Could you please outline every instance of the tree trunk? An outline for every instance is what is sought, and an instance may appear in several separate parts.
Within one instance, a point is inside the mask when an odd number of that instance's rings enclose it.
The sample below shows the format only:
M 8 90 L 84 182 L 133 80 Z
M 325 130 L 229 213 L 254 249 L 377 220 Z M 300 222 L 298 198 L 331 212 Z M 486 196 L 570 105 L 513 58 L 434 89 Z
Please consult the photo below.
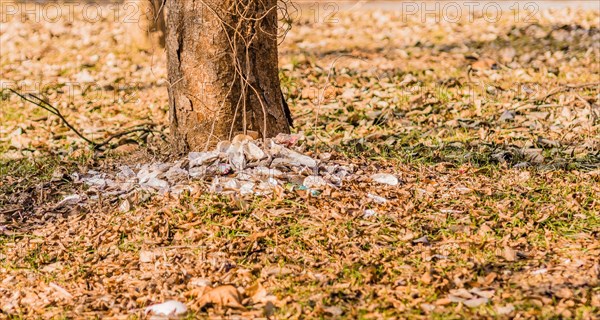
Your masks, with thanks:
M 256 131 L 260 136 L 269 137 L 281 133 L 289 133 L 291 118 L 281 91 L 278 74 L 277 29 L 277 0 L 204 0 L 200 1 L 186 0 L 167 0 L 167 29 L 166 46 L 168 66 L 170 118 L 174 145 L 179 152 L 202 150 L 222 140 L 229 139 L 235 134 Z

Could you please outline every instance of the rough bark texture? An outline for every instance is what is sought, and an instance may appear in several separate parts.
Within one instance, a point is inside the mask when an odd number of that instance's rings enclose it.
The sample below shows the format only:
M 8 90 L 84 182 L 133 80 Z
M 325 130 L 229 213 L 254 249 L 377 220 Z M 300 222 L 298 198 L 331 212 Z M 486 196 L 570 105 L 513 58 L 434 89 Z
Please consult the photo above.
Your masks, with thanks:
M 180 151 L 202 150 L 221 140 L 230 139 L 234 134 L 251 130 L 268 137 L 282 132 L 288 133 L 291 119 L 281 91 L 278 74 L 277 31 L 277 0 L 167 0 L 167 28 L 166 47 L 168 62 L 169 96 L 171 128 L 175 146 Z
M 166 44 L 165 42 L 166 32 L 166 24 L 164 11 L 165 11 L 166 0 L 150 0 L 152 13 L 148 15 L 151 19 L 151 32 L 159 32 L 159 42 L 160 46 L 164 48 Z

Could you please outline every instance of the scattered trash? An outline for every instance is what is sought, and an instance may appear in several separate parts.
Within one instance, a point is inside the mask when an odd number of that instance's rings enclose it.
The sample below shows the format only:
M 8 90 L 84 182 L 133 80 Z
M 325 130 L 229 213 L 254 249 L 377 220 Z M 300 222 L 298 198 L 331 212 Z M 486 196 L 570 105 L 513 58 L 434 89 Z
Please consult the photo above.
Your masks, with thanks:
M 379 204 L 383 204 L 387 202 L 387 199 L 383 197 L 379 196 L 369 193 L 368 192 L 367 197 L 371 199 L 375 202 Z
M 159 255 L 158 253 L 154 251 L 142 250 L 139 253 L 139 262 L 142 263 L 150 263 L 155 261 L 155 260 Z
M 431 304 L 425 303 L 424 303 L 420 305 L 422 310 L 426 312 L 430 312 L 434 310 L 435 308 L 435 306 Z
M 145 184 L 145 186 L 159 190 L 164 190 L 169 188 L 169 185 L 167 181 L 163 180 L 153 177 L 154 178 L 150 178 Z
M 244 169 L 246 165 L 246 161 L 244 153 L 244 145 L 240 142 L 232 143 L 226 152 L 229 163 L 238 171 L 240 171 Z
M 173 183 L 183 181 L 189 179 L 189 173 L 187 170 L 183 169 L 176 165 L 176 166 L 171 167 L 165 174 L 165 179 L 171 183 Z
M 188 191 L 199 190 L 198 186 L 206 186 L 205 191 L 221 194 L 262 195 L 272 194 L 276 190 L 283 191 L 286 185 L 298 186 L 290 189 L 307 190 L 311 196 L 318 197 L 325 186 L 341 187 L 344 179 L 350 178 L 354 168 L 324 161 L 331 158 L 330 154 L 317 160 L 300 152 L 301 148 L 293 149 L 304 137 L 298 134 L 290 135 L 281 134 L 272 139 L 254 140 L 250 135 L 237 135 L 232 140 L 219 142 L 214 150 L 202 152 L 191 152 L 186 159 L 170 163 L 160 162 L 133 166 L 121 166 L 115 175 L 91 171 L 84 175 L 73 174 L 74 180 L 85 184 L 106 195 L 117 195 L 123 197 L 135 191 L 146 191 L 152 194 L 171 194 L 175 195 Z M 398 179 L 391 175 L 382 174 L 374 176 L 377 181 L 393 185 L 398 184 Z M 131 208 L 129 201 L 122 201 L 119 207 L 120 212 L 128 212 Z M 378 203 L 384 203 L 387 199 L 373 195 L 372 200 Z M 65 204 L 75 202 L 77 198 L 69 198 Z
M 75 75 L 75 80 L 80 83 L 91 83 L 95 81 L 95 80 L 88 71 L 89 70 L 85 69 L 84 70 L 76 74 Z
M 278 134 L 275 138 L 275 143 L 283 145 L 289 147 L 295 146 L 298 142 L 304 140 L 304 136 L 300 134 Z
M 489 299 L 487 298 L 473 298 L 475 299 L 471 299 L 463 301 L 463 304 L 471 308 L 475 308 L 488 303 Z
M 123 213 L 129 212 L 131 210 L 131 206 L 130 202 L 126 199 L 124 200 L 123 200 L 119 206 L 119 211 Z
M 422 236 L 424 237 L 421 237 L 412 241 L 414 243 L 412 244 L 422 243 L 426 245 L 430 244 L 429 243 L 427 236 Z
M 279 155 L 283 156 L 282 157 L 274 159 L 271 165 L 277 167 L 286 166 L 305 166 L 309 168 L 316 168 L 318 162 L 312 158 L 294 151 L 281 147 L 274 150 L 277 150 Z
M 481 289 L 477 287 L 473 287 L 470 291 L 472 293 L 480 297 L 485 298 L 491 299 L 494 296 L 495 292 L 494 290 L 481 290 Z
M 499 315 L 507 315 L 511 313 L 515 310 L 515 307 L 511 304 L 509 304 L 505 306 L 500 306 L 496 307 L 496 313 Z
M 463 288 L 450 290 L 450 294 L 448 296 L 448 301 L 455 303 L 461 303 L 470 308 L 475 308 L 483 305 L 488 303 L 493 296 L 495 292 L 494 290 L 482 290 L 476 287 L 469 290 Z
M 148 314 L 150 313 L 159 316 L 175 316 L 185 314 L 187 311 L 187 307 L 182 303 L 174 300 L 170 300 L 163 303 L 150 306 L 145 309 L 145 313 Z
M 538 137 L 537 142 L 538 145 L 548 148 L 555 147 L 553 148 L 557 148 L 561 146 L 561 143 L 558 141 L 545 138 L 541 137 Z
M 121 166 L 120 169 L 121 170 L 117 175 L 117 179 L 124 180 L 128 180 L 134 178 L 135 178 L 136 175 L 134 171 L 128 166 Z
M 405 75 L 402 81 L 398 84 L 400 87 L 415 83 L 419 80 L 413 75 L 409 73 Z
M 257 161 L 261 160 L 266 157 L 266 155 L 264 151 L 257 146 L 257 145 L 250 141 L 245 145 L 244 149 L 244 153 L 247 158 L 252 161 Z
M 50 282 L 49 285 L 52 288 L 58 293 L 58 295 L 65 299 L 70 300 L 73 298 L 72 294 L 71 294 L 65 289 L 53 282 Z
M 330 306 L 322 308 L 324 309 L 322 310 L 327 314 L 337 317 L 337 316 L 341 316 L 343 314 L 343 310 L 340 307 L 336 306 Z
M 83 181 L 88 185 L 101 189 L 107 187 L 108 183 L 107 179 L 102 178 L 102 175 L 96 175 L 88 178 L 84 178 Z
M 513 168 L 518 169 L 522 169 L 526 168 L 531 167 L 531 164 L 528 162 L 520 162 L 516 164 L 513 167 Z
M 377 215 L 377 212 L 375 210 L 371 209 L 368 209 L 364 211 L 363 217 L 365 218 L 369 218 Z
M 319 159 L 323 161 L 327 161 L 331 159 L 332 155 L 331 153 L 326 153 L 326 152 L 324 153 L 320 153 L 319 155 Z
M 540 268 L 542 269 L 535 270 L 530 273 L 533 275 L 539 275 L 547 273 L 548 269 L 544 268 Z
M 307 188 L 316 189 L 323 187 L 327 185 L 327 182 L 322 177 L 312 175 L 314 176 L 309 176 L 304 179 L 303 185 L 307 187 Z
M 193 152 L 189 153 L 188 158 L 189 156 L 189 166 L 192 167 L 200 166 L 208 163 L 218 158 L 220 153 L 216 150 L 215 151 L 207 152 Z
M 80 203 L 82 200 L 82 196 L 81 196 L 77 194 L 73 194 L 67 196 L 56 205 L 58 207 L 67 206 L 71 206 Z
M 212 283 L 209 279 L 203 278 L 192 278 L 189 283 L 190 283 L 190 285 L 197 287 L 209 287 L 213 284 Z
M 391 174 L 388 174 L 382 173 L 380 174 L 375 174 L 371 176 L 371 179 L 376 182 L 393 186 L 399 185 L 399 181 L 397 177 Z
M 240 192 L 240 194 L 245 195 L 253 194 L 254 193 L 255 185 L 253 182 L 249 182 L 242 184 L 239 190 Z

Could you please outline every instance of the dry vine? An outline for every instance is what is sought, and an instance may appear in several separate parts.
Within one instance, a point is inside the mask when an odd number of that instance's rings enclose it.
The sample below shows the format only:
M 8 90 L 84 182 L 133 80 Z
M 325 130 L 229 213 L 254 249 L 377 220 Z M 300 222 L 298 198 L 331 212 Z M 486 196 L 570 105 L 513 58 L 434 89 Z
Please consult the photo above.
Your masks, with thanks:
M 223 33 L 227 37 L 228 49 L 219 54 L 231 56 L 231 64 L 234 68 L 234 75 L 227 91 L 226 97 L 218 108 L 211 108 L 215 113 L 224 106 L 227 97 L 231 95 L 236 85 L 240 85 L 240 95 L 233 111 L 233 121 L 230 127 L 228 138 L 231 139 L 235 133 L 237 119 L 241 121 L 243 133 L 247 134 L 249 129 L 248 113 L 249 109 L 248 103 L 253 95 L 256 98 L 263 117 L 262 122 L 262 136 L 267 137 L 267 119 L 268 109 L 267 102 L 253 82 L 255 78 L 253 71 L 251 50 L 261 35 L 283 39 L 291 27 L 291 18 L 287 13 L 287 9 L 294 4 L 289 0 L 279 0 L 277 4 L 269 7 L 264 1 L 256 1 L 238 0 L 231 2 L 230 6 L 224 9 L 216 8 L 206 1 L 200 0 L 201 4 L 215 17 Z M 277 29 L 277 35 L 265 30 L 262 25 L 262 20 L 271 15 L 276 9 L 281 16 L 279 20 L 283 27 Z M 218 119 L 214 118 L 212 122 L 205 148 L 209 148 Z M 170 83 L 171 87 L 184 79 L 180 78 Z M 291 124 L 291 117 L 287 117 L 287 122 Z M 284 99 L 284 108 L 288 107 Z M 188 92 L 191 97 L 195 96 Z M 203 102 L 196 97 L 201 103 Z
M 63 123 L 66 126 L 87 143 L 92 146 L 94 150 L 101 151 L 105 149 L 108 145 L 109 150 L 114 147 L 109 144 L 113 140 L 130 134 L 139 132 L 150 133 L 159 133 L 164 140 L 163 133 L 151 128 L 153 126 L 136 127 L 115 133 L 104 140 L 100 142 L 93 141 L 85 136 L 71 124 L 66 119 L 59 109 L 52 105 L 48 101 L 30 93 L 26 95 L 24 95 L 10 88 L 8 90 L 12 92 L 25 101 L 26 101 L 45 110 L 58 117 Z

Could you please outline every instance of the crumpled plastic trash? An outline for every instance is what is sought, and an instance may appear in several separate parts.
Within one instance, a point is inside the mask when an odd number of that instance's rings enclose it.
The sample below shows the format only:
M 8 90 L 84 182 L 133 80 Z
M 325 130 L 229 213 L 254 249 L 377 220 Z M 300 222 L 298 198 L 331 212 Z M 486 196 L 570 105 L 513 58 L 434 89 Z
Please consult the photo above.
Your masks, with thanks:
M 400 183 L 397 177 L 391 174 L 383 173 L 378 173 L 380 174 L 375 174 L 371 176 L 371 179 L 376 182 L 383 184 L 386 184 L 392 186 L 396 186 Z
M 146 308 L 145 311 L 146 314 L 151 314 L 159 316 L 173 316 L 182 315 L 186 313 L 187 309 L 186 305 L 180 302 L 174 300 L 170 300 L 163 303 L 153 305 Z
M 258 195 L 260 196 L 305 188 L 310 196 L 319 196 L 326 185 L 335 188 L 341 186 L 344 180 L 350 179 L 355 169 L 353 165 L 342 165 L 331 160 L 331 154 L 314 158 L 301 152 L 302 148 L 297 144 L 305 139 L 301 134 L 279 135 L 275 138 L 269 138 L 262 140 L 255 140 L 249 135 L 236 135 L 231 141 L 221 141 L 213 149 L 200 152 L 190 152 L 186 158 L 171 162 L 158 162 L 128 166 L 121 166 L 115 173 L 91 171 L 74 180 L 88 185 L 108 196 L 119 195 L 119 202 L 123 204 L 123 199 L 130 198 L 132 192 L 138 192 L 151 195 L 177 195 L 186 192 L 206 192 L 222 194 Z M 129 211 L 131 207 L 121 207 L 122 211 Z

